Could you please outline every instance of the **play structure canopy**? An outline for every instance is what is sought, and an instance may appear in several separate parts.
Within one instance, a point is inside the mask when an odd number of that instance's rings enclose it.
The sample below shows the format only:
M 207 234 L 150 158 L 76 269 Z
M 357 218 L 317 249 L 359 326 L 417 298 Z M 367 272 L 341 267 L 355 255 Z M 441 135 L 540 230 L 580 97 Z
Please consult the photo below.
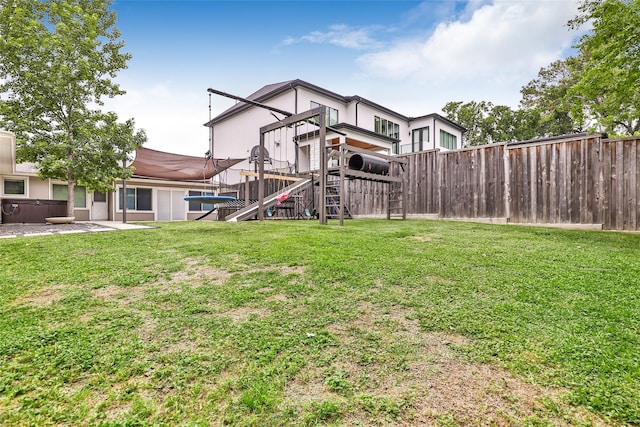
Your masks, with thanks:
M 132 165 L 135 169 L 133 176 L 172 180 L 191 181 L 207 180 L 242 161 L 243 159 L 207 159 L 203 157 L 188 156 L 158 151 L 141 147 L 136 150 L 136 156 Z

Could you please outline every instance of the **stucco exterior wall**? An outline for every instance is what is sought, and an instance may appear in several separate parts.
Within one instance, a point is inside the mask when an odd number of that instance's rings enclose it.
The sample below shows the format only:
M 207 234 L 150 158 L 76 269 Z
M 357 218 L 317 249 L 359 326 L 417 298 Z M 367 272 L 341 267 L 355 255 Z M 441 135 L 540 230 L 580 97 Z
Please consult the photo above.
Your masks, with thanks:
M 131 221 L 135 222 L 136 221 L 153 221 L 155 220 L 153 212 L 146 212 L 144 213 L 127 211 L 127 222 Z M 120 212 L 115 215 L 115 221 L 122 222 L 122 212 Z
M 5 131 L 0 130 L 0 174 L 14 174 L 15 156 L 15 137 L 12 133 Z
M 127 221 L 159 221 L 192 220 L 202 215 L 207 210 L 189 211 L 189 202 L 183 200 L 184 197 L 188 195 L 190 191 L 207 192 L 213 192 L 214 188 L 207 184 L 186 182 L 182 183 L 173 181 L 169 182 L 164 182 L 156 180 L 135 179 L 127 181 L 127 189 L 151 189 L 151 210 L 127 210 Z M 116 184 L 116 191 L 112 192 L 108 194 L 110 212 L 109 216 L 117 221 L 122 221 L 122 211 L 119 201 L 119 193 L 122 188 L 122 182 Z M 159 192 L 163 192 L 164 198 L 161 199 Z
M 51 199 L 50 191 L 49 180 L 42 180 L 37 177 L 29 177 L 28 192 L 28 197 L 34 199 Z

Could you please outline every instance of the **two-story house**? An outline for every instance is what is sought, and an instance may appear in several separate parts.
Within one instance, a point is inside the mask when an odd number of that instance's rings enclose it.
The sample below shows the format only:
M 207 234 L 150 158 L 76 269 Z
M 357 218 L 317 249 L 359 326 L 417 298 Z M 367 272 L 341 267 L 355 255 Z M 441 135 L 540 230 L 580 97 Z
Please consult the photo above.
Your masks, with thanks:
M 267 85 L 245 98 L 258 103 L 296 114 L 322 106 L 326 108 L 327 125 L 346 136 L 348 144 L 388 154 L 405 154 L 433 149 L 452 150 L 462 148 L 463 127 L 435 113 L 417 117 L 409 117 L 359 96 L 344 96 L 304 81 L 298 79 L 279 83 Z M 282 116 L 267 109 L 244 102 L 239 102 L 204 124 L 211 129 L 211 150 L 217 157 L 246 158 L 236 168 L 255 169 L 255 148 L 259 145 L 260 127 L 282 120 Z M 270 162 L 270 169 L 285 172 L 306 172 L 318 169 L 318 148 L 317 139 L 300 137 L 313 134 L 312 130 L 302 125 L 283 129 L 265 136 L 265 145 Z M 230 172 L 226 179 L 227 184 L 240 182 L 240 177 Z M 327 131 L 327 141 L 337 140 L 337 132 Z

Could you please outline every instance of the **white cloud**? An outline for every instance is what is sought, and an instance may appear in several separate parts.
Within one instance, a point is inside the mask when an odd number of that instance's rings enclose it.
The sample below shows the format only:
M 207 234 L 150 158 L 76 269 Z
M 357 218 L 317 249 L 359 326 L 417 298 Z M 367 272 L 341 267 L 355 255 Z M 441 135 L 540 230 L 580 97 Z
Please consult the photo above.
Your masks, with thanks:
M 371 33 L 375 31 L 378 27 L 371 27 L 353 28 L 343 24 L 339 24 L 330 26 L 328 31 L 324 32 L 318 31 L 314 31 L 306 35 L 296 38 L 289 37 L 283 41 L 283 45 L 290 45 L 303 42 L 315 44 L 329 44 L 350 49 L 362 50 L 374 48 L 379 48 L 383 45 L 378 41 L 371 37 Z
M 105 109 L 116 112 L 122 122 L 130 117 L 135 119 L 136 127 L 145 129 L 148 139 L 144 146 L 148 148 L 174 153 L 198 156 L 203 156 L 208 149 L 208 129 L 202 125 L 208 120 L 207 93 L 196 93 L 190 90 L 182 89 L 170 81 L 165 82 L 129 83 L 120 86 L 128 91 L 125 95 L 105 101 Z
M 357 61 L 368 75 L 400 80 L 409 79 L 417 83 L 467 84 L 473 81 L 477 84 L 495 84 L 509 82 L 519 82 L 516 91 L 534 77 L 540 68 L 548 65 L 570 47 L 576 34 L 567 28 L 566 22 L 577 14 L 577 0 L 548 0 L 544 1 L 530 0 L 495 0 L 491 5 L 484 0 L 475 0 L 470 2 L 458 20 L 440 23 L 432 32 L 420 39 L 397 40 L 391 48 L 361 56 Z

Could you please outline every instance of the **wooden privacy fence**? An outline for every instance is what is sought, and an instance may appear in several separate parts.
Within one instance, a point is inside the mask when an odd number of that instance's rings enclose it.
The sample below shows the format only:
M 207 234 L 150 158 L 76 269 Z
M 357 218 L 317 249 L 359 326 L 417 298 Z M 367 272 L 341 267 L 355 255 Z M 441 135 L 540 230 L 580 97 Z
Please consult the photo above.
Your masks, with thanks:
M 407 155 L 408 164 L 404 173 L 407 184 L 407 213 L 411 215 L 437 214 L 440 218 L 501 219 L 516 223 L 559 224 L 597 224 L 608 230 L 640 230 L 640 138 L 604 139 L 599 135 L 581 136 L 572 138 L 481 146 L 461 150 L 442 152 L 435 150 Z M 381 183 L 353 180 L 346 187 L 348 205 L 353 215 L 378 215 L 384 213 L 388 189 Z
M 603 139 L 597 135 L 576 140 L 545 144 L 534 144 L 510 147 L 508 151 L 511 174 L 511 187 L 510 220 L 514 222 L 541 223 L 602 224 L 604 229 L 617 230 L 638 230 L 638 218 L 640 211 L 640 192 L 638 188 L 640 181 L 640 154 L 638 138 L 615 139 Z

